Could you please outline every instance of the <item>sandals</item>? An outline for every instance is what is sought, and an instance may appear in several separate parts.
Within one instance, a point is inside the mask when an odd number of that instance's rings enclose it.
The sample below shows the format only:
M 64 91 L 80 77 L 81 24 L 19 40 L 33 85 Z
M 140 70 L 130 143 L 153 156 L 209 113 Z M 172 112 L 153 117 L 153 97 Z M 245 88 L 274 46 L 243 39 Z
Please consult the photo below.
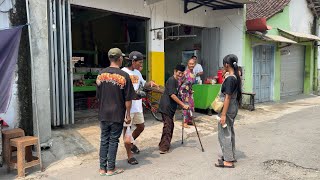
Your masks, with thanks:
M 161 151 L 160 149 L 159 153 L 162 154 L 166 154 L 170 151 Z
M 188 122 L 187 125 L 192 126 L 194 126 L 193 122 Z
M 182 126 L 185 128 L 190 128 L 190 127 L 187 123 L 183 123 Z
M 140 151 L 137 146 L 133 144 L 131 150 L 131 152 L 135 154 L 139 154 L 140 152 Z
M 124 169 L 116 169 L 111 173 L 100 173 L 102 172 L 99 173 L 101 177 L 102 176 L 111 176 L 123 173 L 124 171 Z
M 218 163 L 215 163 L 215 167 L 224 168 L 235 168 L 234 164 L 231 165 L 233 166 L 228 166 L 224 165 L 224 161 L 220 160 L 218 160 Z
M 128 158 L 128 163 L 132 165 L 136 165 L 139 164 L 137 160 L 133 157 L 129 159 Z
M 235 162 L 237 162 L 236 158 L 235 160 L 229 162 L 237 163 Z M 222 155 L 221 160 L 224 161 L 224 157 Z

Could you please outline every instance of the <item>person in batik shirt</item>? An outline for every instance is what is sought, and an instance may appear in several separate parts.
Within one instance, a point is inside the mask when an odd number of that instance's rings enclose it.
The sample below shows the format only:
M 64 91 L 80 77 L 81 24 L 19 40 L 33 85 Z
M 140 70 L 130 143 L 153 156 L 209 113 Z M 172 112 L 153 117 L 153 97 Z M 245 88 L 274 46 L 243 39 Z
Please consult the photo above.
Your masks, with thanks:
M 180 88 L 179 89 L 179 95 L 181 98 L 182 102 L 188 105 L 189 105 L 189 110 L 183 110 L 183 116 L 184 122 L 183 126 L 187 128 L 189 128 L 189 125 L 193 125 L 192 121 L 192 117 L 190 113 L 190 111 L 194 112 L 194 103 L 192 86 L 195 82 L 196 81 L 196 77 L 193 72 L 193 70 L 195 66 L 196 63 L 194 59 L 190 59 L 188 62 L 187 68 L 184 73 L 185 74 L 184 78 L 179 81 Z

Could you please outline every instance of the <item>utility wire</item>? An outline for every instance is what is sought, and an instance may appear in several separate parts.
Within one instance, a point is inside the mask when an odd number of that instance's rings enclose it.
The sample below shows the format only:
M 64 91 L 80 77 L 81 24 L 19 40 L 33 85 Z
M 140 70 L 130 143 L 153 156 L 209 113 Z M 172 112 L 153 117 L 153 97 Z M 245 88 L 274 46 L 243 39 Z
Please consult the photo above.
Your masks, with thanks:
M 244 31 L 242 30 L 233 23 L 231 19 L 227 16 L 226 16 L 228 20 L 229 20 L 232 25 L 240 31 L 244 33 Z

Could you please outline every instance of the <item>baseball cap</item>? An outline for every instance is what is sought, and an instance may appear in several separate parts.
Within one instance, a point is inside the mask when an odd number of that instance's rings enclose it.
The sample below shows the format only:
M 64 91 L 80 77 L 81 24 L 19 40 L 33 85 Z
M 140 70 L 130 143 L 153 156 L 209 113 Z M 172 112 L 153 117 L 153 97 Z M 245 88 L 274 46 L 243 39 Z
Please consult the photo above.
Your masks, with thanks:
M 137 51 L 132 51 L 129 55 L 129 60 L 136 60 L 134 61 L 139 60 L 143 60 L 144 58 L 142 53 Z
M 108 57 L 116 57 L 125 56 L 125 54 L 123 54 L 121 50 L 118 48 L 113 48 L 109 50 L 108 53 Z

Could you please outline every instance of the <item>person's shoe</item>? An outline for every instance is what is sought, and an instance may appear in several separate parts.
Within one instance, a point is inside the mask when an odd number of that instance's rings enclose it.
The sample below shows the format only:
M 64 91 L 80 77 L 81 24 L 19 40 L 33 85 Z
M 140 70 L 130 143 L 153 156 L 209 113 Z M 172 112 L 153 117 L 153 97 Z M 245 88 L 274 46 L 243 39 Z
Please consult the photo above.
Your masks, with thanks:
M 223 155 L 220 160 L 219 158 L 218 160 L 225 161 Z M 236 159 L 230 162 L 236 163 L 238 161 Z
M 183 123 L 182 126 L 185 128 L 190 128 L 190 127 L 187 123 Z
M 165 154 L 169 152 L 170 151 L 161 151 L 160 149 L 159 153 L 161 154 Z
M 192 126 L 194 126 L 193 122 L 188 122 L 187 125 Z
M 139 154 L 140 152 L 140 151 L 137 146 L 133 144 L 131 148 L 131 152 L 135 154 Z

